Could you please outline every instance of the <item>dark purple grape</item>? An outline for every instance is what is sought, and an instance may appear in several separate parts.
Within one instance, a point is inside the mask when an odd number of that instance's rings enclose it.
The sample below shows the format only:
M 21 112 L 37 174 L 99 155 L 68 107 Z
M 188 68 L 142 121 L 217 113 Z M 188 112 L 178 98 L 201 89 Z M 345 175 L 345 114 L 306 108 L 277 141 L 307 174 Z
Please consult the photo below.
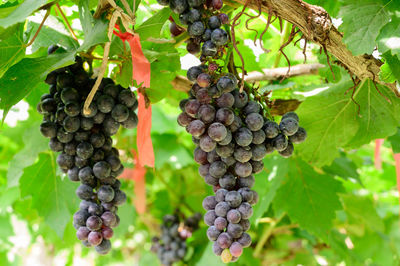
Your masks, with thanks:
M 44 137 L 51 138 L 53 138 L 57 136 L 57 127 L 55 123 L 48 121 L 44 122 L 40 125 L 40 131 Z
M 198 90 L 196 94 L 196 99 L 202 104 L 206 104 L 211 103 L 211 95 L 210 97 L 208 90 L 206 88 L 202 88 Z M 204 73 L 200 75 L 199 75 L 198 79 L 200 79 Z
M 237 191 L 230 191 L 226 194 L 225 199 L 225 201 L 231 206 L 229 207 L 235 208 L 239 206 L 240 206 L 241 202 L 242 202 L 242 198 L 241 194 Z
M 181 14 L 187 9 L 188 5 L 187 1 L 185 0 L 170 0 L 169 3 L 170 8 L 174 13 Z
M 243 251 L 243 246 L 238 242 L 233 242 L 230 247 L 229 250 L 232 255 L 232 256 L 236 257 L 240 257 L 242 255 Z
M 254 131 L 252 132 L 253 136 L 253 138 L 252 143 L 255 144 L 263 144 L 266 138 L 265 132 L 262 130 L 257 130 L 259 131 Z
M 215 255 L 219 256 L 221 255 L 223 250 L 219 245 L 216 240 L 213 245 L 213 251 Z
M 106 227 L 102 229 L 102 235 L 104 239 L 111 239 L 114 233 L 112 229 L 108 227 Z
M 243 163 L 239 162 L 236 162 L 234 170 L 237 175 L 242 178 L 245 177 L 250 176 L 252 172 L 252 167 L 250 163 L 248 162 Z
M 242 177 L 237 179 L 238 183 L 239 186 L 242 187 L 246 187 L 250 188 L 254 185 L 255 181 L 255 180 L 254 176 L 250 175 L 246 177 Z
M 206 41 L 205 41 L 202 47 L 202 54 L 205 56 L 215 56 L 217 54 L 218 50 L 217 46 L 210 40 Z
M 280 125 L 279 123 L 279 128 L 284 135 L 289 136 L 294 135 L 297 131 L 299 127 L 298 122 L 294 119 L 290 117 L 288 117 L 286 118 L 281 120 Z
M 281 133 L 272 140 L 272 144 L 275 150 L 280 151 L 281 151 L 285 150 L 288 146 L 288 141 L 286 137 L 282 134 Z
M 227 167 L 225 163 L 221 161 L 216 161 L 210 164 L 209 173 L 212 176 L 216 178 L 220 178 L 221 177 L 226 173 L 227 169 Z
M 111 186 L 105 185 L 103 185 L 98 189 L 97 194 L 98 199 L 103 202 L 111 202 L 114 198 L 115 194 L 114 190 Z
M 261 172 L 262 171 L 264 167 L 264 163 L 261 161 L 253 161 L 251 160 L 250 162 L 252 166 L 252 173 L 256 174 Z
M 248 219 L 244 219 L 242 218 L 240 222 L 240 224 L 243 228 L 244 231 L 246 231 L 250 229 L 250 221 Z
M 197 83 L 200 87 L 205 88 L 210 86 L 212 79 L 210 75 L 206 73 L 202 73 L 198 75 L 197 79 Z
M 252 157 L 253 156 L 252 151 L 252 149 L 248 146 L 240 147 L 240 146 L 236 148 L 233 155 L 236 160 L 242 163 L 248 162 Z
M 238 210 L 240 213 L 242 218 L 244 219 L 248 219 L 252 216 L 253 212 L 253 210 L 250 204 L 246 202 L 244 202 L 239 206 Z
M 205 183 L 212 186 L 217 186 L 219 183 L 219 179 L 209 174 L 207 174 L 204 178 Z
M 216 202 L 220 202 L 225 200 L 225 196 L 228 192 L 228 190 L 222 188 L 218 190 L 217 191 L 215 194 L 215 198 Z
M 195 120 L 191 122 L 190 123 L 186 128 L 188 133 L 196 137 L 199 137 L 204 133 L 205 129 L 206 128 L 204 123 L 200 120 Z
M 216 145 L 216 142 L 207 135 L 203 135 L 200 139 L 200 141 L 199 145 L 202 150 L 206 152 L 210 152 L 215 149 Z
M 233 123 L 235 114 L 234 116 L 234 114 L 233 111 L 227 108 L 220 108 L 216 113 L 216 121 L 221 123 L 226 126 L 228 126 Z
M 208 196 L 203 200 L 202 205 L 205 210 L 213 210 L 215 207 L 217 203 L 215 197 L 216 196 Z
M 282 116 L 282 120 L 286 119 L 287 118 L 291 118 L 297 121 L 298 122 L 299 122 L 299 118 L 297 114 L 294 112 L 289 112 L 287 113 Z
M 228 223 L 226 219 L 222 217 L 217 217 L 214 222 L 214 225 L 217 230 L 223 231 L 228 225 Z
M 205 123 L 208 124 L 214 121 L 215 117 L 215 112 L 216 114 L 215 108 L 211 105 L 210 105 L 206 104 L 208 105 L 203 105 L 198 109 L 197 118 L 201 120 Z
M 101 219 L 102 219 L 104 225 L 108 227 L 115 227 L 117 223 L 117 219 L 115 214 L 110 211 L 106 211 L 101 215 Z M 104 207 L 104 204 L 103 205 Z
M 82 226 L 77 230 L 76 235 L 79 240 L 87 240 L 88 238 L 88 234 L 89 236 L 90 230 L 86 227 Z
M 234 89 L 232 93 L 235 99 L 234 107 L 240 109 L 247 105 L 248 100 L 248 96 L 246 92 L 244 91 L 240 93 L 238 89 Z
M 251 159 L 254 161 L 260 161 L 266 156 L 267 152 L 265 145 L 261 144 L 257 145 L 253 145 L 251 149 L 252 155 Z
M 217 145 L 216 149 L 216 153 L 222 158 L 227 158 L 231 156 L 234 152 L 234 144 L 232 143 L 225 145 Z
M 74 164 L 74 161 L 73 156 L 71 156 L 65 153 L 62 153 L 58 155 L 56 161 L 60 168 L 66 170 L 73 168 Z
M 228 76 L 224 76 L 220 78 L 217 83 L 217 86 L 220 91 L 224 93 L 229 93 L 233 91 L 236 87 L 236 84 L 234 80 L 233 80 Z M 217 31 L 218 30 L 214 30 L 213 35 L 215 31 Z M 234 103 L 235 101 L 235 96 L 234 98 Z M 246 95 L 247 97 L 247 94 Z
M 88 159 L 92 156 L 94 149 L 92 145 L 90 143 L 86 142 L 80 142 L 82 143 L 78 144 L 76 151 L 77 156 L 78 156 L 83 159 Z
M 171 22 L 170 27 L 169 27 L 171 35 L 174 37 L 178 36 L 184 32 L 184 30 L 178 26 L 175 22 Z
M 93 167 L 93 172 L 96 177 L 100 179 L 104 179 L 110 176 L 111 172 L 111 168 L 110 164 L 104 161 L 100 161 L 100 162 L 95 163 Z
M 264 121 L 263 116 L 257 113 L 251 113 L 246 117 L 245 121 L 247 126 L 250 130 L 255 131 L 259 130 L 263 127 Z
M 229 190 L 234 188 L 236 184 L 236 178 L 231 174 L 225 174 L 224 176 L 219 179 L 219 185 L 224 189 Z
M 288 144 L 286 148 L 287 149 L 282 150 L 284 151 L 279 151 L 279 154 L 284 157 L 287 158 L 291 156 L 293 154 L 294 148 L 293 144 L 290 142 L 288 142 Z
M 194 99 L 192 99 L 188 101 L 185 106 L 185 112 L 189 115 L 193 117 L 196 115 L 201 105 L 199 101 Z
M 216 122 L 212 124 L 211 124 L 208 129 L 208 134 L 212 139 L 216 141 L 220 141 L 224 139 L 225 138 L 227 134 L 227 130 L 225 126 L 223 124 Z
M 220 17 L 213 15 L 215 16 L 211 16 L 208 20 L 208 27 L 213 30 L 216 29 L 217 29 L 221 26 L 221 22 L 219 18 Z
M 202 164 L 206 164 L 208 163 L 207 158 L 207 153 L 202 150 L 200 149 L 202 148 L 197 147 L 194 151 L 194 158 L 197 163 Z
M 299 144 L 303 142 L 304 142 L 307 137 L 307 134 L 305 129 L 301 127 L 299 127 L 297 131 L 294 135 L 289 136 L 289 138 L 290 142 L 295 144 Z
M 241 219 L 241 215 L 239 211 L 235 209 L 232 209 L 228 211 L 227 215 L 227 219 L 229 223 L 233 223 L 234 224 L 239 223 Z
M 278 124 L 272 121 L 268 121 L 264 124 L 263 128 L 267 138 L 275 138 L 279 133 L 279 128 Z
M 237 144 L 243 147 L 245 146 L 249 146 L 252 142 L 253 138 L 252 132 L 247 128 L 243 127 L 241 127 L 234 133 L 234 137 Z
M 224 13 L 220 13 L 219 15 L 218 13 L 218 18 L 219 18 L 222 24 L 227 24 L 229 23 L 229 19 L 228 15 Z
M 195 22 L 189 25 L 188 30 L 188 34 L 192 37 L 196 37 L 200 36 L 204 33 L 205 29 L 205 25 L 200 21 L 195 21 Z
M 189 53 L 195 55 L 196 55 L 200 52 L 201 48 L 199 43 L 195 41 L 189 41 L 187 44 L 186 48 Z
M 244 247 L 249 247 L 251 244 L 251 238 L 249 234 L 247 233 L 243 233 L 242 236 L 236 241 L 238 242 Z
M 220 217 L 226 217 L 227 212 L 230 210 L 230 207 L 228 203 L 223 201 L 224 202 L 219 202 L 215 207 L 215 214 Z
M 216 102 L 218 106 L 218 107 L 222 108 L 224 107 L 229 108 L 233 106 L 235 100 L 232 94 L 230 93 L 224 93 L 218 98 L 217 98 Z
M 111 242 L 109 240 L 105 239 L 103 239 L 103 241 L 97 246 L 95 246 L 95 248 L 96 252 L 103 255 L 108 253 L 111 249 Z
M 233 238 L 240 238 L 244 231 L 242 226 L 240 224 L 236 224 L 230 223 L 229 224 L 227 228 L 227 231 L 229 235 Z
M 210 210 L 206 212 L 204 216 L 204 220 L 205 224 L 207 224 L 209 226 L 213 226 L 214 224 L 214 222 L 217 216 L 216 215 L 215 211 L 214 210 Z
M 189 68 L 187 72 L 187 78 L 191 81 L 196 81 L 197 78 L 199 74 L 203 73 L 203 71 L 201 67 L 202 66 L 196 66 Z
M 218 245 L 222 248 L 224 249 L 229 248 L 232 243 L 232 238 L 228 233 L 224 232 L 220 234 L 217 240 Z
M 79 177 L 78 175 L 79 171 L 78 167 L 74 167 L 74 168 L 68 170 L 68 176 L 70 180 L 74 182 L 78 182 L 79 181 Z
M 188 115 L 189 114 L 182 112 L 184 113 L 182 113 L 178 116 L 177 121 L 179 125 L 185 127 L 189 125 L 193 120 L 193 118 Z
M 207 230 L 207 236 L 210 241 L 216 241 L 218 237 L 221 233 L 220 229 L 219 231 L 215 226 L 210 226 Z M 219 216 L 217 219 L 220 218 Z
M 209 163 L 213 163 L 213 162 L 221 160 L 221 159 L 216 152 L 215 148 L 214 150 L 207 153 L 207 160 Z
M 211 40 L 215 45 L 220 46 L 225 45 L 228 41 L 228 35 L 226 31 L 222 29 L 214 29 L 211 35 Z

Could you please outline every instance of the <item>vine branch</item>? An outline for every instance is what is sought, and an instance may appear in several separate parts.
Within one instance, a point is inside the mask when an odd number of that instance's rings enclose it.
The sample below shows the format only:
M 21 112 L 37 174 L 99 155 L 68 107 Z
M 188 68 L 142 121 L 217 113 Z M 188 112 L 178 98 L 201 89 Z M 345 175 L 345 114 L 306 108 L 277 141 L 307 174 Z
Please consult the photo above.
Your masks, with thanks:
M 354 55 L 347 48 L 343 41 L 343 35 L 333 25 L 329 14 L 321 7 L 309 4 L 301 0 L 263 0 L 261 8 L 263 12 L 270 13 L 289 22 L 298 28 L 302 33 L 306 40 L 312 41 L 324 48 L 334 56 L 354 74 L 358 79 L 362 80 L 366 78 L 373 80 L 374 76 L 379 78 L 380 67 L 383 63 L 369 55 Z M 226 4 L 235 6 L 247 4 L 251 8 L 258 10 L 258 0 L 228 0 Z M 400 98 L 400 92 L 396 87 L 396 83 L 387 83 L 376 78 L 375 81 L 390 88 Z

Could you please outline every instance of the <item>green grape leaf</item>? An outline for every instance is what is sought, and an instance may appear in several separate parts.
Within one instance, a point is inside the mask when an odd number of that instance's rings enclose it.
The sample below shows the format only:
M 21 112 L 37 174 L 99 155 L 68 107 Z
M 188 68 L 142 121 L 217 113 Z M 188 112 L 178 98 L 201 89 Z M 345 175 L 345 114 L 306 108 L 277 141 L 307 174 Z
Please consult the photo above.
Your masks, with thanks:
M 44 138 L 41 134 L 39 130 L 40 122 L 35 122 L 32 127 L 27 128 L 23 135 L 25 135 L 23 139 L 25 143 L 25 147 L 12 158 L 9 164 L 7 175 L 7 183 L 8 187 L 13 187 L 19 185 L 19 180 L 23 173 L 23 169 L 33 164 L 37 158 L 39 153 L 48 149 L 48 139 Z
M 344 194 L 340 196 L 343 203 L 343 207 L 346 213 L 351 217 L 349 220 L 351 223 L 358 224 L 365 224 L 371 229 L 375 231 L 383 232 L 385 228 L 384 224 L 382 220 L 378 215 L 371 199 L 367 197 L 363 197 L 358 195 Z
M 168 19 L 171 13 L 171 9 L 167 7 L 165 7 L 159 11 L 147 20 L 140 25 L 136 27 L 135 32 L 138 33 L 142 41 L 145 41 L 149 39 L 147 38 L 159 38 L 160 36 L 161 30 L 163 26 Z
M 40 82 L 44 80 L 49 72 L 59 68 L 74 63 L 74 52 L 70 52 L 68 53 L 57 53 L 47 56 L 35 58 L 25 58 L 16 64 L 9 68 L 0 80 L 0 108 L 5 110 L 6 114 L 10 108 L 30 93 L 33 88 Z
M 388 52 L 386 51 L 391 51 L 391 54 L 396 55 L 400 58 L 400 38 L 398 33 L 400 32 L 400 18 L 395 16 L 393 16 L 391 21 L 382 28 L 377 38 L 377 43 L 379 52 L 384 53 Z
M 309 97 L 302 103 L 297 111 L 300 118 L 300 125 L 306 129 L 308 134 L 307 140 L 302 144 L 298 145 L 296 149 L 304 160 L 315 163 L 318 167 L 329 163 L 337 156 L 337 148 L 345 145 L 358 130 L 359 126 L 356 122 L 357 116 L 357 110 L 356 106 L 352 101 L 349 96 L 343 96 L 347 89 L 354 85 L 350 82 L 343 82 L 330 86 L 330 88 L 314 96 Z
M 114 73 L 116 73 L 115 78 L 116 76 L 116 82 L 122 86 L 126 88 L 130 86 L 132 86 L 133 79 L 132 78 L 133 73 L 132 72 L 132 63 L 129 61 L 123 61 L 122 64 L 118 65 L 118 67 L 114 68 Z
M 75 195 L 75 190 L 77 185 L 73 183 L 67 178 L 62 179 L 56 175 L 56 163 L 53 153 L 41 153 L 38 160 L 35 164 L 24 169 L 24 173 L 20 180 L 20 185 L 21 197 L 32 196 L 32 207 L 38 211 L 39 215 L 43 217 L 46 223 L 58 234 L 60 238 L 62 237 L 67 224 L 70 220 L 71 215 L 77 210 L 79 200 Z
M 48 47 L 53 44 L 56 44 L 69 50 L 76 50 L 79 46 L 78 42 L 68 35 L 64 34 L 57 30 L 51 27 L 44 25 L 41 30 L 32 46 L 32 50 L 35 51 L 41 47 Z M 31 21 L 28 23 L 28 27 L 31 32 L 36 32 L 40 24 Z
M 400 153 L 400 128 L 398 128 L 397 131 L 397 133 L 389 137 L 388 140 L 391 144 L 391 146 L 394 154 L 395 153 Z
M 385 60 L 385 64 L 382 65 L 381 68 L 380 76 L 385 74 L 385 77 L 389 76 L 389 78 L 388 82 L 391 83 L 395 81 L 395 80 L 400 81 L 400 61 L 399 57 L 394 56 L 388 52 L 382 55 L 382 56 Z M 400 43 L 400 38 L 399 41 Z
M 375 41 L 377 38 L 382 27 L 389 22 L 390 17 L 386 11 L 384 6 L 382 3 L 359 0 L 352 4 L 344 6 L 340 9 L 339 16 L 342 18 L 343 22 L 339 28 L 344 34 L 343 41 L 352 52 L 356 55 L 365 54 L 363 53 L 371 54 L 375 46 Z
M 2 77 L 5 72 L 13 65 L 18 62 L 24 57 L 25 53 L 25 44 L 23 40 L 23 32 L 24 24 L 16 24 L 5 31 L 9 34 L 3 34 L 0 37 L 0 77 Z
M 107 33 L 108 29 L 108 23 L 104 21 L 100 20 L 96 20 L 94 23 L 93 27 L 90 28 L 89 32 L 85 34 L 85 38 L 83 43 L 82 43 L 81 47 L 79 47 L 78 51 L 84 51 L 93 46 L 99 44 L 104 43 L 108 41 Z
M 341 183 L 329 176 L 320 174 L 314 171 L 313 168 L 303 161 L 299 159 L 295 160 L 293 159 L 289 161 L 289 166 L 279 189 L 277 190 L 274 202 L 274 207 L 287 212 L 288 216 L 294 221 L 299 223 L 301 227 L 322 237 L 326 237 L 332 226 L 332 222 L 336 216 L 335 211 L 342 209 L 337 193 L 342 191 Z M 277 167 L 286 167 L 278 165 Z
M 360 184 L 362 184 L 360 177 L 357 171 L 357 166 L 352 160 L 347 157 L 338 157 L 333 161 L 331 165 L 327 166 L 324 166 L 323 169 L 326 173 L 344 178 L 345 179 L 351 178 L 355 180 Z
M 375 86 L 371 80 L 365 80 L 357 89 L 354 95 L 355 101 L 361 105 L 360 112 L 360 117 L 356 118 L 360 126 L 357 132 L 346 146 L 355 148 L 368 143 L 373 140 L 379 138 L 384 138 L 393 134 L 397 131 L 397 127 L 400 123 L 400 99 L 395 96 L 388 88 L 380 85 L 379 84 Z
M 152 134 L 152 138 L 154 147 L 154 153 L 157 154 L 155 161 L 155 169 L 161 169 L 164 165 L 168 163 L 175 168 L 179 169 L 193 163 L 193 155 L 186 150 L 183 145 L 179 143 L 179 140 L 176 135 L 172 134 L 161 134 L 163 135 L 156 134 Z
M 167 97 L 170 92 L 169 91 L 173 89 L 171 82 L 176 76 L 176 72 L 181 68 L 179 55 L 177 51 L 172 44 L 161 44 L 146 42 L 142 43 L 144 51 L 149 50 L 145 53 L 150 54 L 155 58 L 150 58 L 151 62 L 151 87 L 146 90 L 147 95 L 151 101 L 153 103 L 157 102 L 166 97 Z M 159 52 L 159 56 L 155 57 L 155 52 Z
M 0 19 L 0 23 L 1 27 L 6 28 L 19 22 L 25 21 L 27 17 L 33 13 L 38 8 L 48 2 L 46 1 L 48 0 L 26 0 L 22 2 L 17 6 L 11 7 L 13 11 L 5 13 L 8 15 L 5 17 L 1 17 Z
M 371 80 L 366 80 L 355 89 L 354 94 L 354 99 L 360 106 L 360 114 L 356 105 L 350 97 L 351 91 L 345 96 L 346 91 L 354 85 L 350 82 L 341 82 L 318 94 L 307 98 L 298 109 L 298 113 L 301 118 L 300 124 L 308 131 L 308 139 L 296 149 L 303 158 L 307 161 L 312 162 L 317 166 L 322 166 L 331 163 L 338 154 L 338 148 L 347 146 L 353 148 L 369 142 L 374 139 L 381 138 L 394 134 L 399 123 L 400 117 L 397 115 L 400 111 L 400 101 L 385 87 L 378 85 L 378 91 Z M 392 103 L 387 102 L 384 97 L 388 98 Z M 381 92 L 385 97 L 380 96 Z

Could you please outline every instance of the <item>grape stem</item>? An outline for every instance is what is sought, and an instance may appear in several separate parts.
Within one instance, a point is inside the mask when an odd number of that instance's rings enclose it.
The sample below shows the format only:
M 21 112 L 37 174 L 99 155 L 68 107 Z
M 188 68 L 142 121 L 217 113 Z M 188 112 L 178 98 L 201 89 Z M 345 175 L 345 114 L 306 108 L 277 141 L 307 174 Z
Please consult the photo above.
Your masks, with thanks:
M 43 26 L 45 22 L 50 14 L 51 10 L 51 5 L 47 10 L 45 15 L 35 34 L 32 39 L 28 42 L 29 43 L 24 46 L 27 47 L 28 47 L 33 44 L 33 43 L 37 37 Z
M 56 3 L 56 6 L 61 15 L 67 26 L 67 27 L 71 34 L 73 39 L 77 41 L 78 41 L 78 39 L 75 34 L 69 22 L 61 8 L 59 4 L 60 3 Z
M 265 227 L 259 240 L 257 243 L 257 244 L 254 251 L 254 257 L 259 257 L 261 251 L 267 241 L 272 234 L 276 226 L 286 215 L 286 213 L 284 212 L 279 216 L 278 216 L 276 220 L 272 220 L 269 227 Z

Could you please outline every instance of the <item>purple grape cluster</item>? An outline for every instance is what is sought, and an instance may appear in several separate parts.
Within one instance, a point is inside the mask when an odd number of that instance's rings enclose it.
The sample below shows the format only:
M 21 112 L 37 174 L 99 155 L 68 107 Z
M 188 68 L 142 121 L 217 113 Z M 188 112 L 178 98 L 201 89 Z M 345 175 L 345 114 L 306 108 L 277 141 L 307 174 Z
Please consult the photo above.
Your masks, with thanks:
M 162 264 L 166 266 L 172 265 L 175 262 L 181 261 L 185 256 L 187 251 L 186 240 L 188 238 L 191 236 L 192 232 L 198 229 L 198 224 L 202 217 L 200 213 L 197 213 L 192 216 L 186 219 L 182 225 L 178 215 L 165 215 L 163 218 L 163 223 L 161 227 L 162 233 L 160 237 L 153 237 L 152 241 L 153 243 L 151 250 L 157 254 Z
M 40 126 L 40 130 L 44 137 L 50 138 L 49 146 L 52 151 L 61 153 L 57 156 L 57 163 L 63 172 L 67 174 L 71 181 L 81 183 L 75 194 L 82 200 L 79 210 L 74 214 L 73 221 L 74 226 L 77 230 L 76 236 L 86 246 L 94 246 L 96 251 L 101 254 L 107 254 L 111 248 L 111 243 L 109 239 L 113 236 L 113 228 L 119 224 L 119 218 L 117 214 L 118 207 L 126 201 L 126 195 L 120 188 L 121 182 L 116 178 L 125 170 L 120 160 L 118 150 L 113 147 L 111 136 L 117 133 L 120 125 L 126 128 L 133 128 L 137 126 L 138 119 L 135 113 L 138 104 L 134 93 L 116 84 L 108 77 L 103 80 L 90 106 L 89 114 L 83 114 L 83 105 L 94 83 L 83 68 L 81 59 L 77 58 L 76 63 L 68 67 L 61 68 L 50 73 L 44 81 L 50 85 L 49 93 L 43 94 L 37 108 L 38 112 L 43 115 L 43 121 Z
M 293 143 L 299 143 L 305 140 L 306 135 L 305 130 L 298 125 L 298 116 L 293 112 L 288 113 L 283 116 L 279 124 L 266 118 L 263 113 L 263 109 L 259 103 L 250 99 L 246 91 L 240 92 L 237 87 L 237 80 L 232 74 L 223 74 L 216 77 L 208 72 L 210 68 L 202 65 L 190 68 L 187 73 L 188 79 L 194 82 L 189 94 L 189 98 L 182 100 L 180 106 L 182 112 L 178 117 L 178 123 L 185 128 L 192 136 L 192 140 L 197 146 L 194 152 L 194 160 L 200 164 L 199 173 L 208 185 L 212 185 L 216 196 L 209 196 L 204 199 L 203 206 L 207 212 L 204 217 L 205 223 L 210 226 L 207 232 L 208 238 L 214 242 L 214 253 L 221 256 L 224 262 L 235 261 L 241 254 L 244 247 L 248 247 L 251 243 L 251 238 L 246 232 L 250 226 L 249 219 L 253 213 L 252 206 L 258 202 L 258 194 L 251 189 L 255 181 L 253 174 L 261 172 L 264 166 L 262 161 L 266 155 L 276 150 L 284 157 L 289 157 L 293 152 Z
M 225 14 L 219 12 L 223 5 L 222 0 L 214 0 L 210 1 L 198 0 L 157 0 L 160 5 L 169 5 L 172 11 L 178 14 L 181 24 L 187 26 L 187 31 L 190 37 L 190 38 L 187 42 L 187 51 L 192 54 L 196 55 L 201 51 L 203 58 L 216 56 L 221 49 L 229 40 L 229 36 L 227 32 L 219 27 L 229 23 L 229 17 Z M 178 26 L 175 22 L 172 22 L 170 26 L 170 31 L 173 36 L 177 36 L 183 32 L 182 28 Z

